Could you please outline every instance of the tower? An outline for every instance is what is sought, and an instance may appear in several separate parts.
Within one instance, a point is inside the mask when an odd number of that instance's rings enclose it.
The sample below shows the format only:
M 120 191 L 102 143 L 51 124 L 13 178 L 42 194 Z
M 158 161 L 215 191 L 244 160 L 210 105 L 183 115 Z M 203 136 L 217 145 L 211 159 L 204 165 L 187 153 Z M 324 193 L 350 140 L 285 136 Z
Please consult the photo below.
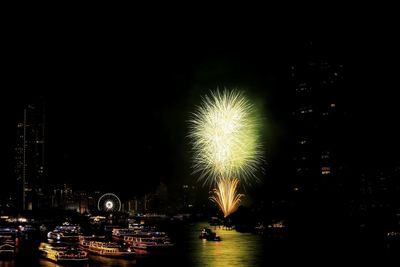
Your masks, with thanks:
M 17 185 L 17 196 L 18 206 L 23 210 L 30 210 L 40 208 L 42 200 L 44 196 L 45 162 L 45 122 L 44 103 L 42 98 L 40 101 L 24 106 L 20 114 L 20 118 L 17 124 L 17 137 L 15 151 L 15 170 Z

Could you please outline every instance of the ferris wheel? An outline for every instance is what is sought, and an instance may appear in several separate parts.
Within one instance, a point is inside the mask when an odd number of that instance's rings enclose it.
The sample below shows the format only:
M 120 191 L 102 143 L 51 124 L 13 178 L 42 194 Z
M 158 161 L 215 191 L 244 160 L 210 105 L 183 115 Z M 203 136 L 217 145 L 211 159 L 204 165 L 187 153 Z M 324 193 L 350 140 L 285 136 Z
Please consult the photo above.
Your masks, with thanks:
M 106 193 L 99 198 L 98 203 L 98 210 L 101 211 L 111 212 L 120 211 L 121 209 L 121 202 L 117 195 L 116 195 L 112 193 Z

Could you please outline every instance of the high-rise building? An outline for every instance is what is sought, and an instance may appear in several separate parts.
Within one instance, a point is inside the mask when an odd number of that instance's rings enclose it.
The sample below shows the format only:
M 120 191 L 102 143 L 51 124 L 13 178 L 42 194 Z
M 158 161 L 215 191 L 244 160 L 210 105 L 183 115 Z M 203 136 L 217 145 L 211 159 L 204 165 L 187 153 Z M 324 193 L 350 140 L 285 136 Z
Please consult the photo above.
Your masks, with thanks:
M 373 217 L 377 217 L 376 219 L 386 223 L 394 222 L 400 225 L 400 170 L 400 166 L 395 167 L 379 168 L 366 168 L 357 175 L 355 175 L 355 180 L 360 184 L 357 184 L 358 192 L 355 191 L 352 201 L 352 212 L 362 218 Z
M 51 197 L 52 200 L 51 207 L 61 209 L 74 211 L 78 212 L 82 214 L 89 212 L 90 201 L 94 198 L 88 194 L 86 190 L 74 190 L 66 184 L 61 187 L 57 187 L 52 190 L 53 191 Z M 95 204 L 92 205 L 95 206 Z
M 321 56 L 320 50 L 309 44 L 304 48 L 304 53 L 290 67 L 290 85 L 292 93 L 292 137 L 294 168 L 292 191 L 304 191 L 308 192 L 330 190 L 336 190 L 341 183 L 340 179 L 343 168 L 340 158 L 340 140 L 343 129 L 343 120 L 344 110 L 340 95 L 342 90 L 343 67 L 341 63 L 333 62 L 328 58 Z
M 15 170 L 17 185 L 17 198 L 18 206 L 23 210 L 30 210 L 40 208 L 42 200 L 44 196 L 45 162 L 45 122 L 44 103 L 42 99 L 40 102 L 24 106 L 20 113 L 20 118 L 17 124 L 17 137 L 15 151 Z
M 193 210 L 191 209 L 195 206 L 196 200 L 195 196 L 196 190 L 195 186 L 193 185 L 184 184 L 182 187 L 181 196 L 181 200 L 182 210 L 184 211 L 186 211 Z

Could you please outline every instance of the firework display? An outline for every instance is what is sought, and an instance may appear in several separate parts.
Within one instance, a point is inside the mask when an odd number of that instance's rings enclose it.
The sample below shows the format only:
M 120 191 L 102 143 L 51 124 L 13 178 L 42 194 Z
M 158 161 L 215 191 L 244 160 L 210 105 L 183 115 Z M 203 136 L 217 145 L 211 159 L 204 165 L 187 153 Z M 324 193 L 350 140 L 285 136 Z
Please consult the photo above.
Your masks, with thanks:
M 243 195 L 239 194 L 237 190 L 239 183 L 249 183 L 252 179 L 256 179 L 256 173 L 259 169 L 262 158 L 262 148 L 260 144 L 260 137 L 259 130 L 260 122 L 253 106 L 244 96 L 242 92 L 234 90 L 226 90 L 222 91 L 217 90 L 204 97 L 201 105 L 199 106 L 189 122 L 190 131 L 189 136 L 191 140 L 193 156 L 193 172 L 199 174 L 199 179 L 215 187 L 213 191 L 214 195 L 209 198 L 219 206 L 225 217 L 234 212 L 237 208 Z
M 223 213 L 225 218 L 226 217 L 237 209 L 243 194 L 237 194 L 237 188 L 239 180 L 235 178 L 231 179 L 220 179 L 217 185 L 217 187 L 214 191 L 214 195 L 209 198 L 218 205 Z
M 222 92 L 217 90 L 209 96 L 204 96 L 202 104 L 198 108 L 189 122 L 190 126 L 190 131 L 189 135 L 192 143 L 192 151 L 194 155 L 193 165 L 194 173 L 200 173 L 200 179 L 211 184 L 217 183 L 220 178 L 236 177 L 241 181 L 249 182 L 248 180 L 255 177 L 255 172 L 259 169 L 259 164 L 262 159 L 261 152 L 259 129 L 259 121 L 256 115 L 254 108 L 241 92 L 235 90 L 231 91 L 226 90 Z

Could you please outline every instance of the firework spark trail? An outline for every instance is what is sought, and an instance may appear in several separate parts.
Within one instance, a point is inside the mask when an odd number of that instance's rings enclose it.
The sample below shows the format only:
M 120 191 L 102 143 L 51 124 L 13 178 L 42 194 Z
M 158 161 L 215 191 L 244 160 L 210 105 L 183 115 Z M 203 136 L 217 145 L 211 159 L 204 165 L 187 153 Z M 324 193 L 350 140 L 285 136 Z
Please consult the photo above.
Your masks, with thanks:
M 216 189 L 214 189 L 214 195 L 209 198 L 219 206 L 223 213 L 225 218 L 234 212 L 238 208 L 242 195 L 237 193 L 237 188 L 239 181 L 237 178 L 229 179 L 224 178 L 219 180 L 218 185 Z
M 200 173 L 200 179 L 204 179 L 204 183 L 216 184 L 221 177 L 236 177 L 241 181 L 248 182 L 250 178 L 255 178 L 255 173 L 258 169 L 262 158 L 261 148 L 259 140 L 260 138 L 258 130 L 259 122 L 255 114 L 253 107 L 241 92 L 233 90 L 221 92 L 217 90 L 204 98 L 202 104 L 198 108 L 189 122 L 190 126 L 189 136 L 192 141 L 192 149 L 194 156 L 194 163 L 193 165 L 194 173 Z

